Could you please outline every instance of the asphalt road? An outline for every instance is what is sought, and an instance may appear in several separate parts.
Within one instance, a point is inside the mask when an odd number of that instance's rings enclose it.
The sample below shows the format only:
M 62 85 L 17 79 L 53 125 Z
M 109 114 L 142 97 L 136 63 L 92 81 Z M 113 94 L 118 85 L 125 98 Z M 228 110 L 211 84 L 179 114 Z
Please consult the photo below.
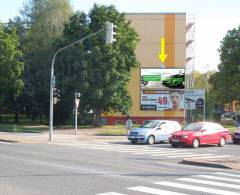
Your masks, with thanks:
M 130 195 L 153 194 L 231 194 L 240 194 L 240 172 L 227 169 L 220 169 L 185 165 L 178 163 L 184 156 L 189 156 L 210 158 L 213 156 L 227 156 L 230 158 L 238 153 L 240 145 L 227 144 L 224 148 L 213 146 L 195 149 L 189 148 L 172 148 L 167 144 L 160 144 L 152 146 L 144 145 L 132 145 L 127 142 L 121 142 L 117 143 L 84 143 L 59 145 L 53 144 L 30 144 L 8 143 L 0 143 L 0 194 L 9 195 L 27 195 L 31 194 L 58 195 L 64 194 L 93 195 L 98 194 L 111 195 L 132 194 Z

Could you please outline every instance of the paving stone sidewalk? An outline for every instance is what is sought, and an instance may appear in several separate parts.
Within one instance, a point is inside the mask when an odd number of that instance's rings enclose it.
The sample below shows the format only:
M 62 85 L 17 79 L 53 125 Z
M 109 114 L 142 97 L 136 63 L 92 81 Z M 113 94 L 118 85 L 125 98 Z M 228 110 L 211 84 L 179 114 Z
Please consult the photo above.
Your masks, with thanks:
M 57 129 L 53 131 L 53 141 L 49 142 L 49 134 L 48 132 L 40 133 L 25 133 L 5 132 L 0 132 L 0 141 L 3 142 L 10 142 L 29 143 L 67 143 L 86 142 L 118 142 L 127 141 L 127 140 L 126 136 L 98 136 L 96 135 L 96 131 L 93 129 L 80 129 L 77 134 L 76 136 L 74 129 L 65 129 L 67 130 L 61 129 L 62 130 Z

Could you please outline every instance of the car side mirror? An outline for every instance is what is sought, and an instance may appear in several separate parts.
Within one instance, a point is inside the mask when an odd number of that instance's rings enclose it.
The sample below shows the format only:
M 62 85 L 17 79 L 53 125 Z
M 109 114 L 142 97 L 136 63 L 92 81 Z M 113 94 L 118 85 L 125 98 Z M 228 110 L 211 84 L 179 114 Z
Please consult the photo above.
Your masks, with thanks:
M 202 132 L 200 133 L 203 133 L 207 131 L 204 129 L 200 131 Z

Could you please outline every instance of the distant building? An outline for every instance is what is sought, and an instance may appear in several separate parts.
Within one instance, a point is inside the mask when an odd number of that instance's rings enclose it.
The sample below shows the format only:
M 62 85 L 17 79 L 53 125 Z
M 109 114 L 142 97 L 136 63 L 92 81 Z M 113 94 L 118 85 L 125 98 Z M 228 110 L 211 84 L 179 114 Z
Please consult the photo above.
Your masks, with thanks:
M 136 49 L 137 58 L 140 63 L 140 68 L 136 68 L 132 70 L 129 85 L 129 92 L 132 98 L 133 104 L 129 114 L 133 122 L 133 123 L 142 124 L 147 120 L 158 119 L 173 119 L 183 123 L 184 117 L 183 100 L 184 82 L 166 85 L 162 85 L 162 81 L 164 78 L 166 82 L 175 82 L 175 79 L 165 79 L 172 75 L 180 75 L 185 74 L 186 60 L 192 60 L 186 58 L 186 47 L 192 42 L 187 42 L 186 33 L 191 26 L 186 26 L 186 13 L 126 13 L 126 18 L 131 21 L 131 24 L 135 29 L 139 35 L 140 41 Z M 126 117 L 118 113 L 105 113 L 101 116 L 105 119 L 106 123 L 112 125 L 125 123 Z M 165 61 L 159 56 L 164 49 L 163 57 L 164 59 L 164 54 L 167 55 Z M 179 109 L 173 110 L 175 104 L 179 104 Z

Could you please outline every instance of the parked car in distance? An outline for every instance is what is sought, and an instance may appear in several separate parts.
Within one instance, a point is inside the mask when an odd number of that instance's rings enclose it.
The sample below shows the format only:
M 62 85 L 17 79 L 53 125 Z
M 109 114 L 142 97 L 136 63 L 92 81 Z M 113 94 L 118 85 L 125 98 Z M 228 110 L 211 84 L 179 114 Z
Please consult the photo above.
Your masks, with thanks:
M 236 130 L 232 135 L 232 139 L 233 143 L 238 144 L 236 143 L 240 143 L 240 129 Z
M 148 123 L 144 124 L 141 126 L 137 128 L 132 129 L 128 134 L 128 140 L 132 141 L 130 142 L 133 143 L 142 143 L 153 144 L 157 142 L 168 141 L 169 137 L 173 132 L 178 131 L 182 128 L 181 127 L 179 123 L 175 121 L 167 120 L 150 120 L 152 121 L 148 121 Z
M 199 147 L 200 145 L 217 144 L 221 147 L 225 145 L 226 141 L 230 140 L 231 139 L 231 135 L 229 131 L 225 128 L 219 124 L 210 122 L 197 122 L 189 124 L 180 131 L 174 132 L 169 139 L 169 141 L 173 147 L 176 147 L 180 145 L 191 146 L 195 148 Z
M 235 123 L 234 118 L 233 120 L 234 116 L 238 113 L 234 112 L 226 112 L 222 114 L 221 117 L 221 124 L 226 125 L 234 125 Z

